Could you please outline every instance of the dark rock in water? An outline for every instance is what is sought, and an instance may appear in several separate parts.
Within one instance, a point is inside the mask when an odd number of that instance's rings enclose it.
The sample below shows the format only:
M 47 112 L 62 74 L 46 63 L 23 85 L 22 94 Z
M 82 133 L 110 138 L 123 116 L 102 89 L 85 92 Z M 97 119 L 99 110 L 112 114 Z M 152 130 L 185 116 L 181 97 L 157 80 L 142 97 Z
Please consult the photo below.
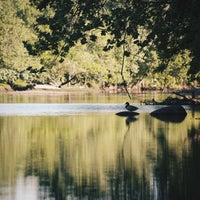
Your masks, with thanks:
M 116 113 L 116 115 L 121 116 L 127 117 L 128 116 L 132 116 L 139 115 L 139 113 L 130 111 L 124 111 Z
M 187 113 L 184 108 L 180 105 L 171 105 L 173 106 L 169 106 L 161 108 L 150 113 L 150 115 L 160 120 L 168 122 L 172 122 L 176 123 L 180 122 L 184 120 L 187 114 Z
M 172 106 L 167 106 L 159 109 L 152 112 L 151 111 L 151 115 L 165 114 L 166 115 L 172 115 L 176 114 L 181 115 L 187 115 L 187 114 L 184 108 L 180 105 L 170 105 Z

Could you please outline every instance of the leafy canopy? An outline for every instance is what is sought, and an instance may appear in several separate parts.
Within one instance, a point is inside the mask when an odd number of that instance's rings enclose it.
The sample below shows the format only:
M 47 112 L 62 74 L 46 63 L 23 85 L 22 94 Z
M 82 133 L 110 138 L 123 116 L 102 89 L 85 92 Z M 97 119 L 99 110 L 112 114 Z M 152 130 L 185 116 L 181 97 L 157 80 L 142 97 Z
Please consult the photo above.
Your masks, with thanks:
M 164 60 L 167 60 L 186 49 L 190 51 L 192 58 L 190 72 L 192 74 L 196 74 L 200 72 L 199 68 L 200 56 L 200 22 L 200 1 L 196 0 L 109 0 L 59 0 L 32 0 L 32 4 L 36 6 L 41 12 L 36 24 L 35 29 L 38 35 L 38 40 L 33 44 L 25 43 L 30 53 L 35 55 L 45 51 L 50 51 L 62 61 L 71 47 L 80 39 L 83 45 L 89 41 L 87 40 L 96 41 L 97 37 L 92 30 L 99 29 L 102 35 L 110 35 L 104 48 L 105 51 L 112 49 L 115 46 L 119 47 L 123 45 L 128 45 L 127 36 L 132 38 L 131 42 L 136 44 L 143 48 L 150 45 L 155 45 L 159 52 L 159 56 Z M 123 52 L 127 56 L 131 55 L 128 48 Z

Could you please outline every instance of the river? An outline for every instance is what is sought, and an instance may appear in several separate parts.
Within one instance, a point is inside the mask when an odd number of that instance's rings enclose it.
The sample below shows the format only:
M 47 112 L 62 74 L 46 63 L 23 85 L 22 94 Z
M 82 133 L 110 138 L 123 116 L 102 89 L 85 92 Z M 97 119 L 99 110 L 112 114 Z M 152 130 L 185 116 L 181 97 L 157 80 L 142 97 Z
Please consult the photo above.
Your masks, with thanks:
M 22 93 L 17 95 L 5 94 L 0 95 L 0 200 L 32 200 L 49 199 L 53 200 L 72 199 L 104 199 L 123 200 L 136 199 L 155 200 L 200 199 L 199 187 L 200 183 L 200 107 L 184 106 L 188 116 L 175 120 L 171 117 L 165 120 L 152 117 L 149 113 L 160 107 L 152 105 L 148 106 L 141 103 L 146 98 L 157 98 L 156 94 L 136 94 L 132 100 L 128 99 L 126 95 L 94 95 L 88 94 L 80 95 L 76 94 L 26 95 Z M 116 116 L 117 112 L 124 111 L 124 103 L 128 100 L 138 106 L 138 114 L 131 118 Z

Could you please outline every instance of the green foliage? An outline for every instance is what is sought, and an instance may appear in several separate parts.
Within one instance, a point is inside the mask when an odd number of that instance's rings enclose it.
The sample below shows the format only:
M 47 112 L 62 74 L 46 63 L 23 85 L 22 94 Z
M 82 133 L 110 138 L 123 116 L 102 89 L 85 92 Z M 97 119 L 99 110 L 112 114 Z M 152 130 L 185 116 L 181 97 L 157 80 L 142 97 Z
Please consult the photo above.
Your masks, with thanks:
M 123 0 L 119 1 L 106 1 L 100 0 L 79 2 L 81 1 L 70 1 L 69 3 L 61 2 L 57 2 L 53 0 L 45 1 L 41 0 L 34 3 L 39 9 L 46 12 L 37 19 L 37 27 L 44 26 L 48 26 L 51 34 L 47 34 L 47 32 L 37 28 L 39 39 L 37 43 L 35 43 L 34 48 L 38 51 L 42 51 L 50 49 L 54 51 L 55 54 L 61 54 L 61 51 L 66 51 L 59 45 L 64 41 L 63 47 L 67 47 L 67 52 L 70 47 L 74 46 L 77 40 L 81 38 L 81 43 L 84 44 L 88 42 L 87 37 L 88 31 L 100 28 L 102 35 L 109 35 L 110 38 L 104 48 L 105 51 L 111 50 L 114 46 L 120 47 L 126 43 L 126 35 L 130 36 L 133 40 L 132 43 L 139 44 L 144 47 L 153 42 L 159 50 L 159 54 L 163 59 L 170 58 L 185 49 L 189 49 L 194 57 L 193 60 L 198 59 L 199 55 L 199 23 L 197 23 L 199 16 L 199 12 L 198 12 L 200 5 L 197 1 L 193 0 L 192 6 L 188 6 L 189 1 L 188 0 L 183 3 L 179 0 L 171 1 L 127 1 Z M 141 35 L 142 34 L 140 30 L 143 26 L 147 31 L 146 38 Z M 198 66 L 194 65 L 189 72 L 198 73 Z M 97 39 L 95 34 L 91 34 L 90 38 L 93 42 Z M 49 9 L 53 11 L 55 15 L 48 15 L 46 14 Z M 124 54 L 127 56 L 131 55 L 129 51 L 125 50 Z
M 1 26 L 0 31 L 0 53 L 1 59 L 4 65 L 15 69 L 24 68 L 31 64 L 32 65 L 38 66 L 39 64 L 38 60 L 37 59 L 30 56 L 29 57 L 28 51 L 24 48 L 23 41 L 23 40 L 27 40 L 32 38 L 34 36 L 32 30 L 27 26 L 31 24 L 27 24 L 32 22 L 32 20 L 30 20 L 31 16 L 29 16 L 32 11 L 31 8 L 28 3 L 29 3 L 28 0 L 24 1 L 16 1 L 18 2 L 11 0 L 2 0 L 0 3 L 0 16 L 1 14 L 0 22 Z M 22 20 L 26 18 L 26 23 Z
M 72 76 L 75 74 L 82 73 L 80 74 L 84 75 L 84 79 L 81 80 L 82 84 L 86 84 L 88 82 L 92 84 L 102 84 L 105 82 L 111 84 L 115 84 L 117 83 L 116 76 L 114 73 L 119 70 L 120 66 L 118 62 L 115 58 L 115 52 L 114 50 L 107 52 L 102 51 L 103 46 L 106 42 L 100 35 L 96 40 L 96 42 L 90 41 L 85 45 L 78 43 L 75 47 L 71 48 L 65 60 L 64 65 L 66 62 L 66 68 L 68 69 L 68 73 Z M 109 73 L 110 73 L 114 74 L 111 76 L 115 77 L 112 81 L 110 81 L 112 80 L 107 78 Z
M 0 82 L 3 83 L 11 83 L 15 81 L 19 78 L 19 74 L 18 73 L 17 75 L 15 70 L 2 68 L 1 70 L 0 68 Z
M 27 85 L 27 84 L 24 80 L 18 79 L 14 82 L 15 85 L 23 87 Z
M 0 83 L 13 82 L 20 79 L 28 83 L 52 83 L 59 85 L 69 81 L 72 77 L 75 84 L 84 85 L 88 83 L 108 86 L 122 84 L 121 72 L 129 86 L 135 85 L 145 79 L 150 83 L 156 79 L 160 87 L 171 87 L 177 85 L 185 85 L 192 81 L 200 82 L 199 68 L 200 48 L 199 36 L 200 24 L 198 23 L 200 16 L 199 12 L 200 2 L 193 0 L 188 7 L 189 0 L 183 2 L 179 0 L 171 1 L 137 1 L 118 0 L 110 1 L 98 0 L 88 1 L 22 0 L 2 0 L 0 3 Z M 123 72 L 121 68 L 123 57 L 125 62 Z
M 163 1 L 163 3 L 153 5 L 154 12 L 149 13 L 153 16 L 153 23 L 147 23 L 148 28 L 151 32 L 148 37 L 149 41 L 153 40 L 157 47 L 159 52 L 163 59 L 169 59 L 185 50 L 190 50 L 192 57 L 191 65 L 188 73 L 194 74 L 198 73 L 200 68 L 199 67 L 199 63 L 200 47 L 199 43 L 200 41 L 199 37 L 200 31 L 200 23 L 198 23 L 200 16 L 200 11 L 199 13 L 200 6 L 200 2 L 195 0 L 188 1 L 190 0 L 183 1 L 179 0 L 173 1 Z
M 159 80 L 160 85 L 162 88 L 169 87 L 183 86 L 188 84 L 191 80 L 190 81 L 190 76 L 188 76 L 188 72 L 190 68 L 190 60 L 191 62 L 190 52 L 188 51 L 184 51 L 180 53 L 179 54 L 172 57 L 167 64 L 164 71 L 156 73 L 154 74 L 156 75 L 158 80 Z

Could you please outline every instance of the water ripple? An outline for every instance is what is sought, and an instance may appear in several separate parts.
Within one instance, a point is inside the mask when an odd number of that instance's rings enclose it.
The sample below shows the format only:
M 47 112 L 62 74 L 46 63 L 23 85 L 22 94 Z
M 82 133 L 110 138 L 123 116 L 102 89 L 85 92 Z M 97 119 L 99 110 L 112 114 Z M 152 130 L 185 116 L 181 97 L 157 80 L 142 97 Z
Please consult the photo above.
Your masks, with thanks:
M 6 104 L 0 104 L 0 116 L 8 116 L 6 115 L 13 116 L 11 115 L 16 116 L 16 115 L 23 116 L 35 116 L 62 115 L 82 114 L 93 113 L 115 113 L 126 110 L 124 106 L 124 104 L 115 104 L 109 103 L 111 104 L 95 103 L 91 104 L 83 103 L 79 103 L 57 104 L 42 104 L 18 103 L 20 104 L 12 103 L 8 103 Z M 136 112 L 142 113 L 140 112 L 145 112 L 149 113 L 153 111 L 162 107 L 164 106 L 162 105 L 141 105 L 139 106 L 135 105 L 139 108 Z M 185 107 L 187 111 L 191 108 Z
M 1 116 L 8 115 L 20 115 L 25 116 L 44 115 L 65 115 L 85 113 L 96 112 L 117 112 L 122 110 L 124 106 L 120 104 L 84 104 L 79 103 L 75 104 L 0 104 L 0 114 Z

